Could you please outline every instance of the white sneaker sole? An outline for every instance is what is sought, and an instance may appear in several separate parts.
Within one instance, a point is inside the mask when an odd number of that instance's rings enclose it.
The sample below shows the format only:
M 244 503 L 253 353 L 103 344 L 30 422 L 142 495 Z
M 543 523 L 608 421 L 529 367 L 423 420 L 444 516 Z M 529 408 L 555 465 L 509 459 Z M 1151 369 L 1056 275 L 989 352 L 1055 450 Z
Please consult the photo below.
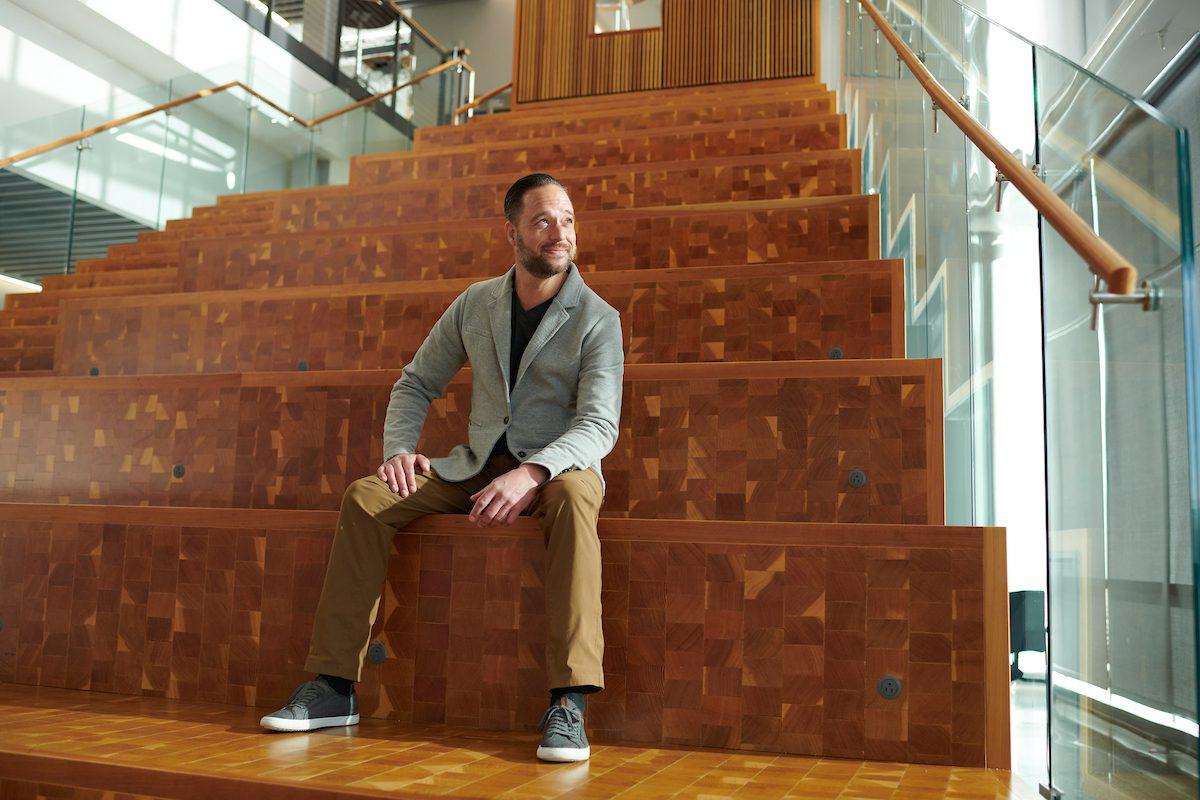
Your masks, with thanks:
M 537 758 L 545 761 L 554 762 L 576 762 L 588 760 L 590 756 L 590 747 L 578 748 L 568 748 L 539 746 L 537 750 Z
M 260 726 L 266 729 L 284 732 L 298 732 L 309 731 L 329 727 L 357 725 L 361 719 L 359 713 L 348 716 L 325 717 L 301 720 L 288 719 L 265 716 L 260 719 Z

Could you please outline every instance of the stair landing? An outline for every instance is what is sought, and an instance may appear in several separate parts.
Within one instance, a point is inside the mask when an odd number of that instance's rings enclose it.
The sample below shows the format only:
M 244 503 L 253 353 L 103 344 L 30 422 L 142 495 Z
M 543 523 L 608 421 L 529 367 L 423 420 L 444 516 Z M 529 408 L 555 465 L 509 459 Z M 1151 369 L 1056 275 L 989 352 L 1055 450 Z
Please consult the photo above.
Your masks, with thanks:
M 698 797 L 930 800 L 946 798 L 1033 800 L 1037 795 L 1004 770 L 885 763 L 592 742 L 592 760 L 578 765 L 541 764 L 534 757 L 537 741 L 534 734 L 478 731 L 367 719 L 356 727 L 303 734 L 274 734 L 261 731 L 256 722 L 265 710 L 155 698 L 0 684 L 0 714 L 6 722 L 0 749 L 0 796 L 94 797 L 97 790 L 182 800 L 230 797 L 279 798 L 412 797 L 448 796 L 467 798 L 639 798 Z

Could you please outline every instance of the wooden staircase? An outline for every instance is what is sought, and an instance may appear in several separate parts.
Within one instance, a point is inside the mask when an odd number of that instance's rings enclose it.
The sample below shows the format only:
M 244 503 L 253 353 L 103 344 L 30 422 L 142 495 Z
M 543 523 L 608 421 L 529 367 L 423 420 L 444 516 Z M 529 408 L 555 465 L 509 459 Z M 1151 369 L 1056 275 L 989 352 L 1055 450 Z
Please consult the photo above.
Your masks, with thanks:
M 589 702 L 589 730 L 599 743 L 641 743 L 652 754 L 667 746 L 750 750 L 783 770 L 829 758 L 1008 768 L 1008 648 L 1003 530 L 944 526 L 941 362 L 905 358 L 903 262 L 879 259 L 879 199 L 861 193 L 860 153 L 845 148 L 845 121 L 825 87 L 805 77 L 547 103 L 453 127 L 420 130 L 415 151 L 356 158 L 349 185 L 229 197 L 46 283 L 41 294 L 10 297 L 0 320 L 0 691 L 0 702 L 28 724 L 10 746 L 0 742 L 0 772 L 13 786 L 54 781 L 38 757 L 88 762 L 97 751 L 45 746 L 51 708 L 155 715 L 166 733 L 196 701 L 276 708 L 299 681 L 342 489 L 381 462 L 381 430 L 391 385 L 446 305 L 470 283 L 498 274 L 513 261 L 499 219 L 503 192 L 522 173 L 549 170 L 568 187 L 578 216 L 579 264 L 587 283 L 621 312 L 627 359 L 619 442 L 604 464 L 608 490 L 601 514 L 607 690 Z M 393 730 L 496 742 L 496 730 L 528 732 L 544 708 L 541 537 L 527 518 L 500 532 L 449 517 L 424 519 L 398 535 L 373 640 L 381 646 L 359 689 L 364 716 L 363 730 L 385 752 Z M 439 455 L 465 439 L 470 369 L 431 408 L 419 450 Z M 145 758 L 113 753 L 112 786 L 182 798 L 196 787 L 133 780 Z M 301 767 L 301 779 L 272 772 L 270 792 L 352 790 Z M 229 708 L 227 748 L 248 746 L 250 712 Z M 187 772 L 233 782 L 250 776 L 218 761 L 180 765 Z M 361 785 L 424 794 L 447 783 L 412 781 Z M 886 700 L 877 689 L 885 676 L 901 680 L 901 696 Z

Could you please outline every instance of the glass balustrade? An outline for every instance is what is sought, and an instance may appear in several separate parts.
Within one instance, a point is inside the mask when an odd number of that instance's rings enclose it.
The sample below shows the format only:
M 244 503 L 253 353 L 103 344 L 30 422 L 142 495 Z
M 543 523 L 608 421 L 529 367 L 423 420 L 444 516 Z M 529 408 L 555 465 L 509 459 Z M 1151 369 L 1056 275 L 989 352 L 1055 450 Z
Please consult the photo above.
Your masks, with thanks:
M 19 161 L 5 168 L 4 192 L 16 197 L 12 187 L 27 187 L 45 213 L 21 203 L 0 203 L 0 241 L 6 244 L 0 272 L 35 281 L 43 274 L 71 272 L 79 259 L 103 257 L 109 245 L 135 240 L 140 232 L 165 228 L 167 221 L 188 218 L 196 207 L 213 205 L 219 196 L 347 183 L 352 159 L 360 154 L 411 149 L 414 127 L 447 123 L 463 76 L 453 67 L 372 104 L 333 117 L 310 127 L 291 117 L 314 120 L 349 106 L 356 100 L 338 89 L 314 91 L 259 64 L 237 63 L 200 75 L 189 75 L 48 117 L 0 129 L 0 160 L 235 79 L 253 87 L 271 102 L 236 87 L 141 117 L 76 142 Z M 444 62 L 442 54 L 417 38 L 402 83 Z
M 878 0 L 875 7 L 945 90 L 1137 269 L 1147 287 L 1136 303 L 1092 303 L 1093 292 L 1108 294 L 1079 255 L 942 112 L 855 0 L 842 5 L 845 48 L 840 96 L 852 145 L 862 152 L 864 190 L 880 193 L 882 256 L 904 260 L 908 356 L 942 358 L 945 390 L 947 522 L 1007 527 L 1010 589 L 1045 590 L 1048 610 L 1047 683 L 1014 684 L 1014 727 L 1033 717 L 1049 730 L 1043 743 L 1014 737 L 1014 771 L 1028 783 L 1051 786 L 1065 798 L 1197 797 L 1196 651 L 1197 301 L 1186 129 L 1062 57 L 1021 37 L 954 0 Z

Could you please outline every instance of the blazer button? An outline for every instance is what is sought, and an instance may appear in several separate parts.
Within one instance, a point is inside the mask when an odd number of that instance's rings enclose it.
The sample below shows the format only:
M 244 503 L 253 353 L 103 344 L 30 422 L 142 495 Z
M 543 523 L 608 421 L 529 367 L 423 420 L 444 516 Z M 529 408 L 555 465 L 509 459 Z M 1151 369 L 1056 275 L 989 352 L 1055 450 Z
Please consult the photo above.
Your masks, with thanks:
M 507 424 L 509 423 L 510 419 L 507 415 L 503 420 L 504 423 Z
M 523 451 L 518 451 L 518 456 L 522 458 L 526 456 L 526 452 L 522 450 Z

